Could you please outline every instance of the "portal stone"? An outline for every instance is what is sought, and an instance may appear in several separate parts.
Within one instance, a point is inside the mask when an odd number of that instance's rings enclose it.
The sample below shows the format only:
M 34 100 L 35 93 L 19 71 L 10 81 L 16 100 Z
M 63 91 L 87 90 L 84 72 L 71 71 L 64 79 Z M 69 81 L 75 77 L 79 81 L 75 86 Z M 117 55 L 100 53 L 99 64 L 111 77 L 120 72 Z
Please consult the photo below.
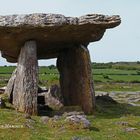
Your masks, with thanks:
M 24 112 L 28 114 L 35 115 L 37 114 L 37 101 L 38 83 L 38 68 L 37 55 L 36 48 L 37 50 L 36 42 L 34 41 L 29 41 L 25 43 L 24 47 L 22 47 L 20 53 L 18 61 L 16 78 L 15 81 L 13 93 L 13 104 L 16 110 L 21 111 L 19 112 Z
M 74 105 L 75 106 L 81 106 L 83 110 L 86 114 L 90 114 L 94 112 L 95 110 L 95 96 L 94 92 L 92 76 L 91 67 L 91 63 L 88 48 L 82 45 L 77 45 L 79 46 L 76 46 L 71 49 L 66 49 L 60 53 L 60 54 L 57 61 L 57 66 L 60 73 L 60 80 L 61 90 L 64 100 L 64 104 L 68 106 Z

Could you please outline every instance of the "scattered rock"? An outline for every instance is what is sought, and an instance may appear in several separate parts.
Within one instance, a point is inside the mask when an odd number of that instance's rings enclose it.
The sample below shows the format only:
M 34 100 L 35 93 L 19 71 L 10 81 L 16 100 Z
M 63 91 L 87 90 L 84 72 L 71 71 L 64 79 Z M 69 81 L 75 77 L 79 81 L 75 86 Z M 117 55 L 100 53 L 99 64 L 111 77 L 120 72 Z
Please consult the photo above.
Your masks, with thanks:
M 81 138 L 81 137 L 74 136 L 74 138 L 73 136 L 71 140 L 94 140 L 90 137 L 85 137 Z
M 138 98 L 133 101 L 134 102 L 140 102 L 140 97 L 136 97 Z
M 140 92 L 139 91 L 135 92 L 123 92 L 119 91 L 107 92 L 97 91 L 96 94 L 97 98 L 99 96 L 105 95 L 104 96 L 108 94 L 110 94 L 108 95 L 116 101 L 120 103 L 127 103 L 128 105 L 135 106 L 139 106 L 140 96 Z
M 128 126 L 130 124 L 128 122 L 120 121 L 121 122 L 116 122 L 115 124 L 124 126 Z
M 65 121 L 68 122 L 73 125 L 79 126 L 79 128 L 89 129 L 91 125 L 91 122 L 90 124 L 89 119 L 88 121 L 85 115 L 74 115 L 66 117 Z
M 55 115 L 54 117 L 50 117 L 46 116 L 41 117 L 41 119 L 40 119 L 43 124 L 48 124 L 50 123 L 54 125 L 56 124 L 57 126 L 57 122 L 61 120 L 62 119 L 64 119 L 64 123 L 63 124 L 67 126 L 65 127 L 69 127 L 79 129 L 89 129 L 91 125 L 91 124 L 87 118 L 85 117 L 87 116 L 82 113 L 84 112 L 68 112 L 70 113 L 65 113 L 65 114 L 61 116 L 59 115 Z
M 72 140 L 81 140 L 81 138 L 79 137 L 73 137 Z
M 43 116 L 42 118 L 41 116 L 41 121 L 43 124 L 47 124 L 50 118 L 47 116 Z
M 0 108 L 5 108 L 6 107 L 5 102 L 0 96 Z
M 4 90 L 0 89 L 0 94 L 3 94 L 4 92 Z
M 26 122 L 24 124 L 25 127 L 32 129 L 34 129 L 34 125 L 35 121 L 31 119 L 30 119 L 26 120 Z
M 130 103 L 129 104 L 129 105 L 134 106 L 140 106 L 140 104 Z
M 31 115 L 27 114 L 25 114 L 24 117 L 26 119 L 31 119 Z
M 63 116 L 55 115 L 52 119 L 56 121 L 61 119 L 62 117 Z
M 138 129 L 136 128 L 128 127 L 130 128 L 125 128 L 124 131 L 127 132 L 132 132 Z
M 76 115 L 84 115 L 85 116 L 84 112 L 80 111 L 82 112 L 72 111 L 74 112 L 65 112 L 63 115 L 63 117 L 66 117 Z
M 38 85 L 38 93 L 48 92 L 47 91 L 49 90 L 45 87 L 39 87 Z
M 1 87 L 0 90 L 0 94 L 3 94 L 5 91 L 6 87 Z
M 24 126 L 31 129 L 34 129 L 34 127 L 28 123 L 25 123 Z

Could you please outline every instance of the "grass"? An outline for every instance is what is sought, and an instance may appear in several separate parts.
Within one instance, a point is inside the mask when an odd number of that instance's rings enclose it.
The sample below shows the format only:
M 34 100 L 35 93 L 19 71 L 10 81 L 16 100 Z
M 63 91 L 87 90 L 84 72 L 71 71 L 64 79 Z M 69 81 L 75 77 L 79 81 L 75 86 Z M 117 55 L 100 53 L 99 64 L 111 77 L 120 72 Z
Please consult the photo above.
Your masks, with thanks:
M 32 116 L 33 121 L 29 121 L 28 119 L 25 119 L 24 114 L 15 111 L 12 106 L 7 102 L 7 109 L 0 109 L 0 140 L 72 140 L 73 137 L 77 137 L 84 138 L 88 140 L 140 140 L 140 107 L 136 106 L 131 106 L 124 103 L 120 103 L 114 104 L 98 102 L 96 104 L 96 114 L 87 116 L 91 123 L 91 127 L 90 130 L 86 129 L 78 129 L 66 123 L 63 118 L 56 122 L 48 122 L 47 124 L 43 124 L 40 120 L 41 116 Z M 114 64 L 113 63 L 111 68 L 95 68 L 93 71 L 93 77 L 95 81 L 95 90 L 98 91 L 140 91 L 140 87 L 138 82 L 140 81 L 140 76 L 138 72 L 140 69 L 139 63 L 132 63 L 130 66 L 130 63 L 118 63 Z M 39 75 L 40 85 L 49 87 L 50 85 L 55 83 L 59 84 L 59 75 L 57 69 L 53 67 L 49 68 L 50 67 L 40 67 Z M 15 67 L 0 67 L 0 87 L 6 85 L 9 78 L 10 78 L 11 74 Z M 126 132 L 125 129 L 130 127 L 136 128 L 138 129 L 132 132 Z M 6 125 L 13 126 L 17 126 L 20 128 L 1 128 Z M 118 124 L 118 122 L 128 122 L 128 126 Z M 4 97 L 6 101 L 6 97 Z M 139 102 L 136 104 L 140 104 Z
M 129 83 L 97 83 L 93 84 L 95 85 L 95 91 L 103 91 L 107 92 L 114 91 L 127 91 L 125 92 L 131 91 L 135 92 L 136 91 L 140 91 L 140 84 L 136 83 L 135 84 Z
M 35 121 L 28 121 L 30 120 L 23 118 L 24 114 L 16 112 L 15 110 L 7 108 L 8 109 L 0 109 L 0 126 L 5 125 L 9 125 L 18 126 L 22 128 L 9 128 L 1 129 L 0 127 L 0 139 L 3 140 L 71 140 L 73 136 L 74 137 L 89 138 L 92 140 L 139 140 L 140 134 L 140 107 L 137 107 L 129 106 L 126 104 L 113 104 L 105 103 L 103 104 L 99 102 L 97 104 L 97 110 L 95 116 L 87 116 L 91 123 L 91 127 L 90 130 L 86 129 L 78 129 L 70 125 L 66 124 L 63 118 L 60 120 L 56 122 L 48 122 L 47 124 L 43 124 L 40 120 L 40 116 L 34 116 L 31 118 Z M 125 132 L 125 129 L 129 127 L 133 127 L 138 129 L 132 132 Z M 117 124 L 117 122 L 128 122 L 128 126 L 125 126 Z M 26 126 L 30 126 L 28 125 L 33 126 L 30 128 Z M 8 105 L 7 103 L 7 106 L 12 107 Z
M 99 70 L 98 65 L 97 63 L 95 69 L 91 70 L 93 71 L 93 77 L 95 85 L 95 89 L 97 90 L 106 91 L 140 91 L 140 86 L 138 86 L 140 82 L 140 74 L 138 70 L 135 70 L 135 68 L 139 69 L 140 65 L 136 63 L 132 63 L 132 65 L 124 63 L 122 64 L 112 64 L 112 68 L 100 68 Z M 39 85 L 48 87 L 53 84 L 59 84 L 59 73 L 56 67 L 47 67 L 43 66 L 39 68 Z M 15 68 L 14 66 L 6 66 L 2 67 L 1 65 L 0 70 L 0 87 L 6 86 L 7 83 L 12 73 Z M 97 87 L 100 85 L 100 88 Z M 129 69 L 126 68 L 130 67 L 129 68 Z M 123 70 L 122 68 L 123 65 Z M 120 70 L 119 68 L 120 66 Z
M 16 66 L 0 66 L 0 74 L 5 74 L 12 73 L 14 71 L 15 67 Z
M 100 75 L 105 74 L 107 74 L 112 75 L 110 74 L 114 75 L 116 74 L 117 75 L 127 75 L 131 74 L 129 75 L 136 74 L 137 74 L 137 71 L 135 70 L 124 70 L 112 68 L 109 68 L 105 69 L 94 69 L 92 70 L 93 74 L 97 75 L 98 74 L 102 74 Z

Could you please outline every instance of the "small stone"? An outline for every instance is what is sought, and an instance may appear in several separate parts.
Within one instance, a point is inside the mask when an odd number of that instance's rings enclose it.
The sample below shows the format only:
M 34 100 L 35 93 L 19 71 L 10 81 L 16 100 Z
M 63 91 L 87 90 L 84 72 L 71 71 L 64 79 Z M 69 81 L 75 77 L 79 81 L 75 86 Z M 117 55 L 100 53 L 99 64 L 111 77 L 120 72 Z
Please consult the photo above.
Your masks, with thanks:
M 124 131 L 127 132 L 132 132 L 138 129 L 136 128 L 128 127 L 130 128 L 125 128 Z
M 0 89 L 0 94 L 3 94 L 5 92 L 5 88 L 7 87 L 3 87 L 1 88 Z
M 80 111 L 82 112 L 72 111 L 74 112 L 66 112 L 62 115 L 65 117 L 71 116 L 74 115 L 85 115 L 84 112 Z
M 25 123 L 24 126 L 31 129 L 33 129 L 35 128 L 31 125 L 27 123 Z
M 88 121 L 85 115 L 73 115 L 71 116 L 66 117 L 65 121 L 66 121 L 74 125 L 78 125 L 77 126 L 79 125 L 79 127 L 85 129 L 89 129 L 91 125 L 91 122 L 90 124 L 89 119 Z
M 24 124 L 25 127 L 32 129 L 34 129 L 34 126 L 33 126 L 35 122 L 34 120 L 28 119 L 30 120 L 26 120 L 26 122 Z
M 53 117 L 53 121 L 54 119 L 56 121 L 61 119 L 62 117 L 58 115 L 56 115 Z
M 27 114 L 24 115 L 25 119 L 31 119 L 31 115 Z
M 49 91 L 48 90 L 46 87 L 42 87 L 38 86 L 38 94 L 45 92 Z
M 71 139 L 73 140 L 81 140 L 81 138 L 80 137 L 76 137 L 76 136 Z
M 128 122 L 120 121 L 121 122 L 116 122 L 117 125 L 128 126 L 130 124 Z
M 71 140 L 94 140 L 90 137 L 80 137 L 74 136 L 74 138 L 73 136 Z
M 48 116 L 43 116 L 42 118 L 41 116 L 41 121 L 43 124 L 47 124 L 50 119 Z

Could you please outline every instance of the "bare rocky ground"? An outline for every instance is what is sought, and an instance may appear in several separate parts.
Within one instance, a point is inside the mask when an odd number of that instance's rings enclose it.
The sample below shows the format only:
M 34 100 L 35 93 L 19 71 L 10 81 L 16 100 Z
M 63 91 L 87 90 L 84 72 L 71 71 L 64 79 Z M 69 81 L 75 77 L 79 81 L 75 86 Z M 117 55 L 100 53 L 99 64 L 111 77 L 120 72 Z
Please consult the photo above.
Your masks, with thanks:
M 100 91 L 96 91 L 96 96 L 105 96 L 105 95 L 109 96 L 115 100 L 116 101 L 120 103 L 125 103 L 129 104 L 133 106 L 140 106 L 140 91 L 133 92 L 129 91 L 130 92 L 123 91 L 125 92 L 121 91 L 116 91 L 108 92 Z
M 46 138 L 54 140 L 112 140 L 129 140 L 130 137 L 133 140 L 139 140 L 140 132 L 140 116 L 139 109 L 140 101 L 139 103 L 140 96 L 140 92 L 122 92 L 118 91 L 110 92 L 96 91 L 96 97 L 97 111 L 95 116 L 87 116 L 83 113 L 79 107 L 75 107 L 63 108 L 61 111 L 65 113 L 58 112 L 61 114 L 55 115 L 51 114 L 48 116 L 45 112 L 39 116 L 31 116 L 27 114 L 21 114 L 16 112 L 16 111 L 9 108 L 0 108 L 1 113 L 0 116 L 0 124 L 8 124 L 0 126 L 7 127 L 11 127 L 16 126 L 13 124 L 18 124 L 19 127 L 24 127 L 21 129 L 17 128 L 11 129 L 6 128 L 7 130 L 3 129 L 0 130 L 0 139 L 7 140 L 10 136 L 12 140 L 13 139 L 18 140 L 20 135 L 24 134 L 23 136 L 23 140 L 27 139 L 30 135 L 31 138 L 36 140 L 41 139 L 46 139 Z M 5 98 L 3 98 L 6 103 L 7 107 L 10 107 L 8 103 L 6 102 Z M 2 92 L 0 97 L 4 97 Z M 16 130 L 16 135 L 14 134 Z M 3 102 L 1 99 L 1 103 Z
M 95 94 L 97 96 L 108 96 L 112 98 L 114 100 L 119 103 L 124 103 L 129 104 L 133 106 L 140 106 L 140 91 L 108 91 L 110 92 L 102 91 L 96 91 Z M 5 87 L 1 87 L 3 88 L 0 88 L 0 94 L 3 94 L 5 90 Z

